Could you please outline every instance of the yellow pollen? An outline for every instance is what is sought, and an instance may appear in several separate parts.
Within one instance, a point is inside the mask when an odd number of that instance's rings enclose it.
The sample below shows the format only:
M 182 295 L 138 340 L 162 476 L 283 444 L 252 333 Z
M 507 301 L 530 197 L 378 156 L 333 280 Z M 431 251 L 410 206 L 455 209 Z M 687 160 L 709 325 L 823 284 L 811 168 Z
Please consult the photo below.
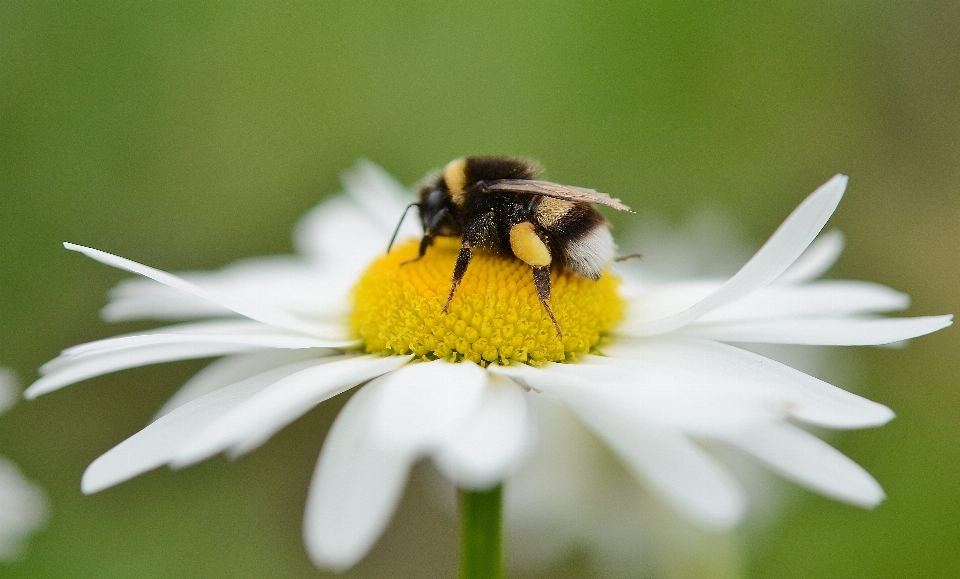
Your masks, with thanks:
M 551 273 L 552 289 L 550 305 L 564 334 L 560 337 L 537 297 L 530 266 L 513 257 L 475 249 L 468 269 L 446 313 L 442 312 L 450 287 L 453 270 L 460 244 L 459 238 L 436 238 L 422 259 L 401 265 L 417 256 L 418 241 L 403 243 L 373 262 L 353 290 L 354 306 L 350 321 L 368 353 L 393 354 L 413 354 L 424 359 L 470 360 L 484 366 L 493 363 L 506 364 L 515 361 L 536 365 L 549 361 L 574 361 L 577 355 L 591 352 L 623 315 L 624 303 L 618 292 L 619 280 L 606 271 L 596 282 L 555 267 Z

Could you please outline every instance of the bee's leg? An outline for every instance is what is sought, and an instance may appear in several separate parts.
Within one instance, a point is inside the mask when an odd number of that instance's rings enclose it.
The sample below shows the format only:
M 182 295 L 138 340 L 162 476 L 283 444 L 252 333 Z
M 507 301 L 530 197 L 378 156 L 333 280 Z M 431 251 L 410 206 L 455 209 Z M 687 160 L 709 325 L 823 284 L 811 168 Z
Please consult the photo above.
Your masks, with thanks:
M 463 245 L 459 251 L 452 279 L 450 292 L 443 309 L 443 313 L 446 313 L 456 290 L 459 284 L 462 280 L 465 274 L 472 255 L 470 246 Z
M 633 259 L 642 259 L 643 255 L 640 253 L 633 253 L 614 258 L 614 261 L 619 263 Z
M 535 286 L 539 300 L 544 309 L 555 326 L 558 337 L 562 337 L 562 331 L 548 303 L 550 299 L 551 291 L 550 266 L 535 267 L 532 267 L 532 269 Z
M 408 260 L 401 262 L 401 266 L 414 262 L 420 259 L 424 256 L 427 249 L 433 243 L 434 237 L 431 235 L 425 234 L 422 238 L 419 247 L 419 252 L 417 257 L 413 259 Z
M 540 237 L 535 226 L 529 221 L 523 221 L 510 228 L 509 235 L 510 246 L 514 255 L 523 262 L 531 266 L 536 290 L 541 304 L 556 327 L 558 336 L 562 337 L 562 331 L 549 305 L 551 290 L 550 267 L 553 259 L 549 248 Z

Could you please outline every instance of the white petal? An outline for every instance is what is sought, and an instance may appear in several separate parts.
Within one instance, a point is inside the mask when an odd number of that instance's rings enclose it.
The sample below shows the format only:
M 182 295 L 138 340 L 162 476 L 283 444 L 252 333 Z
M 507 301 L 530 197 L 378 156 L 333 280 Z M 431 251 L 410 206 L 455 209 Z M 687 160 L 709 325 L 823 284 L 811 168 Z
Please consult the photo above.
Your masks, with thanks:
M 94 377 L 126 369 L 164 362 L 203 358 L 234 354 L 260 349 L 259 347 L 246 344 L 203 344 L 190 343 L 186 344 L 167 344 L 107 353 L 103 355 L 84 358 L 58 367 L 35 382 L 24 393 L 25 398 L 32 399 L 71 384 Z
M 485 371 L 473 364 L 436 361 L 410 364 L 372 381 L 357 392 L 338 417 L 325 442 L 310 491 L 305 519 L 304 532 L 308 552 L 318 566 L 340 570 L 350 567 L 369 550 L 386 525 L 398 501 L 410 467 L 418 457 L 439 447 L 444 439 L 461 429 L 481 399 L 489 378 Z
M 338 298 L 349 281 L 335 275 L 320 263 L 292 256 L 270 256 L 241 260 L 219 270 L 210 272 L 181 272 L 176 275 L 187 282 L 214 294 L 247 303 L 262 304 L 312 319 L 326 312 L 324 305 Z M 231 311 L 216 304 L 148 279 L 139 278 L 122 281 L 110 291 L 110 302 L 102 311 L 102 317 L 112 321 L 149 318 L 158 319 L 186 319 L 200 317 L 219 317 L 236 315 Z
M 72 347 L 64 351 L 66 360 L 73 361 L 89 357 L 128 350 L 175 344 L 233 344 L 253 346 L 261 348 L 272 348 L 287 349 L 324 348 L 328 349 L 349 347 L 357 343 L 352 340 L 336 341 L 319 339 L 283 331 L 271 332 L 194 334 L 168 333 L 146 333 L 141 335 L 111 338 Z
M 387 449 L 371 442 L 369 435 L 372 420 L 381 399 L 384 382 L 383 377 L 359 389 L 340 412 L 325 440 L 308 494 L 303 529 L 305 546 L 311 558 L 318 567 L 344 571 L 361 559 L 374 544 L 386 526 L 400 498 L 410 469 L 417 456 L 415 452 Z
M 105 321 L 116 322 L 139 320 L 177 321 L 201 318 L 211 318 L 231 316 L 236 315 L 232 311 L 213 303 L 194 296 L 171 290 L 171 295 L 126 297 L 112 298 L 110 302 L 101 309 L 101 316 Z M 142 281 L 140 280 L 126 280 L 119 283 L 124 284 L 130 281 Z
M 866 282 L 843 280 L 828 280 L 799 285 L 771 285 L 752 294 L 749 298 L 732 303 L 717 309 L 698 319 L 695 324 L 711 324 L 721 322 L 761 319 L 783 319 L 809 317 L 823 318 L 887 312 L 906 309 L 910 303 L 909 296 L 882 285 Z
M 627 367 L 606 357 L 584 356 L 579 364 L 547 364 L 540 369 L 518 364 L 506 367 L 491 367 L 489 371 L 505 374 L 537 390 L 561 396 L 557 389 L 572 389 L 578 392 L 579 403 L 589 403 L 633 421 L 701 434 L 721 433 L 742 428 L 746 425 L 768 422 L 783 416 L 785 411 L 783 404 L 770 404 L 770 390 L 758 384 L 735 379 L 728 376 L 700 373 L 696 369 L 647 362 Z
M 643 340 L 620 340 L 604 347 L 604 353 L 627 363 L 634 363 L 651 360 L 706 374 L 723 375 L 735 380 L 761 385 L 768 390 L 763 399 L 771 409 L 778 408 L 796 418 L 812 424 L 833 428 L 863 428 L 882 425 L 893 418 L 894 414 L 889 408 L 846 391 L 763 356 L 732 346 L 702 339 L 677 337 L 671 338 L 657 337 Z
M 834 499 L 865 507 L 874 507 L 885 498 L 882 488 L 868 472 L 844 455 L 815 436 L 792 425 L 782 423 L 764 425 L 725 439 L 759 459 L 784 477 L 804 487 Z
M 744 299 L 724 305 L 704 315 L 690 325 L 706 325 L 720 322 L 811 317 L 833 317 L 886 312 L 906 309 L 910 303 L 909 296 L 882 285 L 866 282 L 846 280 L 824 280 L 801 285 L 776 284 L 760 289 Z M 632 300 L 628 316 L 615 330 L 617 334 L 643 337 L 646 332 L 645 322 L 657 312 L 670 311 L 674 304 L 693 303 L 710 292 L 715 282 L 690 282 L 681 284 L 667 284 L 642 292 Z
M 842 253 L 845 244 L 844 235 L 840 231 L 834 230 L 820 235 L 788 269 L 775 280 L 777 284 L 788 284 L 808 282 L 818 278 L 827 272 L 836 262 Z
M 630 333 L 639 335 L 645 324 L 691 307 L 714 292 L 724 284 L 724 280 L 716 279 L 696 279 L 691 281 L 670 282 L 658 283 L 653 285 L 640 283 L 625 283 L 621 289 L 621 293 L 628 302 L 629 306 L 626 318 L 617 328 L 630 327 Z
M 591 420 L 584 418 L 600 437 L 606 440 L 634 473 L 652 485 L 654 491 L 695 521 L 709 528 L 724 529 L 735 525 L 744 517 L 748 504 L 746 494 L 732 475 L 705 452 L 680 432 L 663 429 L 648 428 L 640 424 L 607 420 L 600 415 Z
M 57 358 L 46 363 L 41 368 L 41 374 L 47 374 L 84 358 L 137 348 L 146 348 L 174 343 L 206 342 L 231 344 L 238 343 L 261 347 L 302 348 L 326 347 L 339 342 L 320 340 L 283 330 L 258 322 L 242 319 L 233 319 L 173 325 L 136 333 L 120 335 L 78 345 L 65 349 Z
M 394 370 L 407 362 L 411 356 L 350 356 L 332 358 L 282 378 L 217 419 L 178 451 L 172 462 L 172 466 L 179 468 L 198 462 L 232 447 L 232 454 L 236 455 L 253 450 L 281 429 L 307 412 L 319 403 L 384 373 Z
M 135 273 L 219 305 L 251 319 L 290 330 L 304 333 L 308 335 L 324 336 L 324 329 L 315 324 L 298 319 L 283 311 L 266 308 L 219 295 L 201 288 L 176 276 L 127 259 L 94 249 L 69 243 L 64 243 L 65 248 L 82 253 L 104 264 Z
M 378 166 L 369 161 L 360 160 L 354 168 L 341 176 L 347 195 L 335 197 L 315 207 L 299 222 L 294 235 L 295 245 L 300 252 L 333 260 L 351 260 L 365 265 L 374 257 L 385 252 L 387 244 L 404 211 L 406 205 L 414 200 L 410 192 Z M 416 219 L 407 216 L 396 239 L 422 236 Z
M 350 198 L 365 211 L 367 215 L 376 220 L 382 231 L 388 234 L 392 233 L 406 205 L 414 201 L 410 191 L 379 166 L 368 160 L 361 158 L 351 170 L 342 174 L 341 179 Z
M 166 346 L 172 343 L 186 343 L 243 344 L 251 346 L 271 348 L 305 348 L 317 349 L 317 344 L 334 344 L 335 342 L 319 340 L 285 331 L 257 322 L 241 319 L 219 321 L 209 321 L 169 326 L 138 333 L 121 335 L 106 339 L 85 343 L 65 349 L 58 357 L 42 365 L 39 372 L 45 375 L 56 371 L 85 359 L 136 349 L 147 349 Z
M 172 410 L 97 459 L 86 469 L 81 482 L 83 493 L 94 493 L 168 463 L 178 450 L 200 432 L 211 422 L 291 370 L 287 368 L 280 368 L 219 389 Z
M 375 256 L 385 253 L 391 232 L 381 227 L 377 220 L 368 215 L 350 199 L 344 196 L 338 196 L 324 202 L 313 209 L 302 219 L 295 230 L 295 245 L 299 251 L 320 260 L 325 263 L 331 260 L 353 263 L 356 269 L 364 268 Z M 399 211 L 395 219 L 401 218 Z
M 733 477 L 702 450 L 686 438 L 678 429 L 648 421 L 636 404 L 625 404 L 622 396 L 609 396 L 610 389 L 558 377 L 559 373 L 552 373 L 543 380 L 534 379 L 537 370 L 523 372 L 525 381 L 538 383 L 546 391 L 558 397 L 616 452 L 634 473 L 651 484 L 658 493 L 688 515 L 704 525 L 715 528 L 726 528 L 735 524 L 743 517 L 747 504 L 745 494 Z M 655 407 L 647 412 L 657 412 Z
M 505 477 L 517 467 L 529 449 L 534 427 L 527 406 L 524 393 L 513 381 L 501 376 L 495 376 L 484 392 L 476 409 L 459 428 L 441 441 L 439 449 L 433 454 L 435 463 L 459 488 L 488 489 L 503 481 Z
M 186 382 L 156 413 L 154 420 L 184 404 L 220 388 L 243 380 L 274 368 L 318 357 L 318 352 L 311 350 L 271 350 L 257 352 L 226 357 L 212 362 Z
M 374 411 L 372 428 L 370 436 L 387 448 L 393 447 L 404 450 L 414 449 L 418 452 L 425 452 L 433 448 L 448 434 L 458 428 L 477 406 L 487 385 L 488 377 L 485 371 L 477 365 L 467 362 L 453 364 L 438 360 L 407 365 L 383 377 L 383 392 Z
M 892 344 L 904 340 L 928 334 L 952 325 L 952 315 L 905 318 L 864 318 L 776 320 L 689 326 L 677 333 L 728 342 L 844 346 Z
M 646 323 L 642 332 L 647 335 L 661 334 L 681 328 L 714 309 L 738 299 L 768 284 L 784 272 L 803 252 L 819 233 L 836 208 L 844 192 L 848 179 L 843 175 L 836 175 L 806 198 L 787 218 L 770 238 L 750 260 L 729 280 L 720 288 L 690 308 L 668 317 Z

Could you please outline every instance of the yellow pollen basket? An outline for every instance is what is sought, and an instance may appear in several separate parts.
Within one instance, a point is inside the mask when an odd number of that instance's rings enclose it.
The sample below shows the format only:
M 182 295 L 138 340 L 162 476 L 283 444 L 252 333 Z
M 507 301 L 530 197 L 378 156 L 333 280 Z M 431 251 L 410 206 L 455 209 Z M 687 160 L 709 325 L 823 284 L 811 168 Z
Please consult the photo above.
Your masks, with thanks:
M 552 292 L 550 305 L 564 334 L 561 339 L 538 299 L 530 267 L 518 259 L 477 249 L 446 313 L 442 309 L 448 295 L 460 241 L 454 238 L 437 238 L 424 257 L 401 266 L 402 262 L 415 259 L 419 242 L 412 241 L 398 245 L 389 253 L 374 261 L 353 289 L 354 306 L 350 319 L 352 327 L 362 340 L 366 352 L 387 355 L 411 353 L 425 359 L 469 360 L 485 366 L 491 363 L 507 364 L 514 361 L 537 365 L 550 361 L 558 362 L 576 360 L 577 354 L 590 353 L 623 315 L 624 303 L 618 292 L 619 280 L 607 272 L 596 282 L 555 267 L 551 274 Z

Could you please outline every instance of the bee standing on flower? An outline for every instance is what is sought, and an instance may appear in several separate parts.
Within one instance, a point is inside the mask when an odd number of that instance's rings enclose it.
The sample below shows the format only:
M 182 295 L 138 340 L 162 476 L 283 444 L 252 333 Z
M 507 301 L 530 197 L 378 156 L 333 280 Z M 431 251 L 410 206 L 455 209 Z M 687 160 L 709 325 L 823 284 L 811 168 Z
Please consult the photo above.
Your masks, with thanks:
M 417 191 L 417 202 L 407 207 L 418 207 L 424 232 L 416 259 L 422 258 L 436 236 L 461 237 L 461 246 L 454 269 L 450 291 L 443 309 L 445 313 L 468 268 L 474 247 L 516 256 L 531 267 L 538 299 L 561 336 L 562 331 L 549 305 L 551 290 L 550 268 L 554 264 L 594 281 L 598 280 L 602 272 L 614 259 L 615 246 L 606 219 L 589 205 L 600 204 L 626 211 L 631 209 L 618 200 L 595 190 L 536 180 L 542 169 L 530 161 L 505 157 L 476 156 L 459 158 L 449 162 L 441 173 L 429 175 Z

